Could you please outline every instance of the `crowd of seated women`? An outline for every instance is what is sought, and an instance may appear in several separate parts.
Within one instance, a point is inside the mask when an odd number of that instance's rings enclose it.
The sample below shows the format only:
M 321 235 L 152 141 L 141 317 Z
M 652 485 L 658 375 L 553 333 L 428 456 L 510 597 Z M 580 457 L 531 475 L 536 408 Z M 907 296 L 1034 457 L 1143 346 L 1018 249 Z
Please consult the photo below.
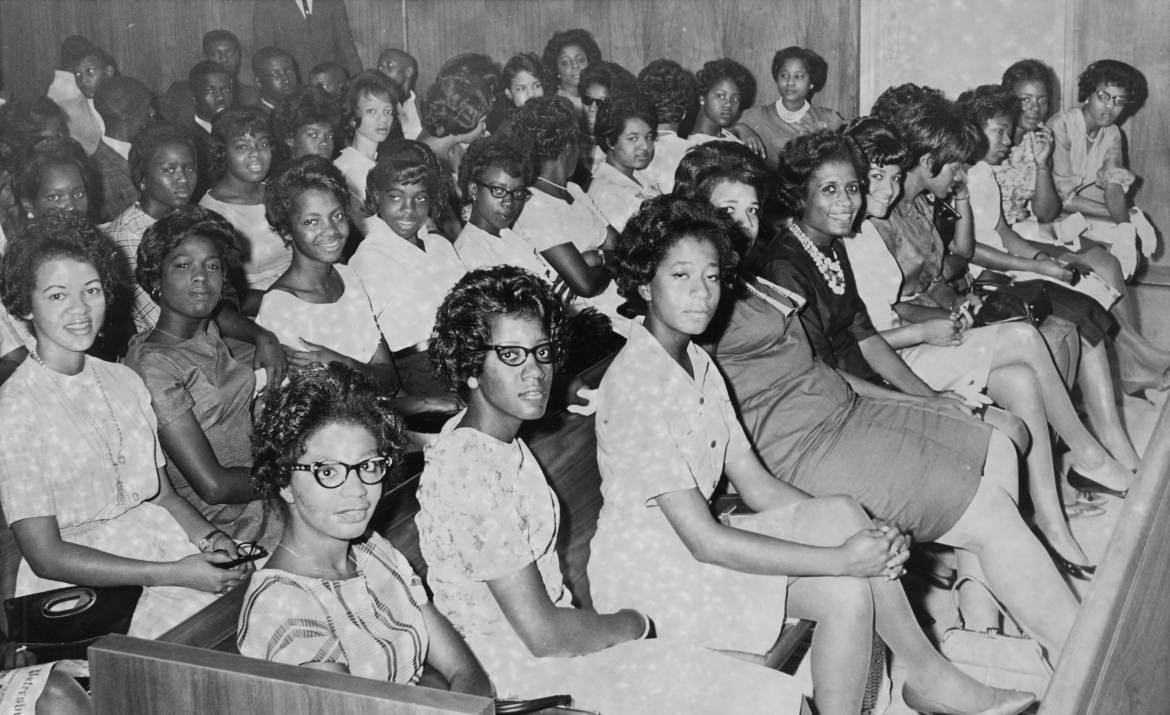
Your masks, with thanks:
M 252 57 L 254 88 L 240 82 L 240 43 L 229 31 L 210 31 L 188 77 L 157 108 L 144 84 L 118 74 L 115 58 L 79 36 L 66 39 L 50 98 L 14 98 L 0 110 L 0 505 L 20 556 L 11 597 L 71 584 L 144 586 L 129 633 L 154 638 L 230 589 L 248 584 L 237 644 L 249 656 L 385 680 L 509 698 L 569 692 L 579 705 L 607 712 L 858 713 L 875 631 L 907 668 L 901 697 L 915 710 L 951 713 L 1019 713 L 1042 694 L 995 689 L 958 671 L 926 640 L 899 582 L 913 542 L 953 547 L 958 574 L 982 580 L 1055 664 L 1079 607 L 1068 579 L 1091 579 L 1095 569 L 1068 526 L 1126 496 L 1141 460 L 1119 416 L 1112 369 L 1127 393 L 1170 387 L 1170 353 L 1138 332 L 1126 282 L 1154 247 L 1125 163 L 1119 124 L 1143 102 L 1147 85 L 1137 69 L 1112 59 L 1092 63 L 1079 78 L 1076 105 L 1049 118 L 1054 72 L 1026 59 L 953 101 L 929 86 L 892 86 L 858 119 L 811 102 L 830 72 L 816 51 L 793 46 L 776 51 L 771 68 L 779 100 L 756 106 L 757 78 L 729 57 L 689 69 L 666 57 L 637 70 L 604 59 L 589 31 L 573 28 L 499 66 L 484 53 L 454 56 L 416 94 L 417 62 L 394 47 L 353 77 L 336 62 L 300 74 L 290 53 L 268 46 Z M 588 566 L 594 609 L 574 606 L 557 557 L 560 505 L 519 430 L 544 415 L 565 368 L 600 323 L 621 346 L 597 391 L 568 396 L 595 413 L 603 502 Z M 417 523 L 428 583 L 369 522 L 402 453 L 425 447 Z M 787 614 L 815 621 L 809 702 L 795 681 L 762 665 Z M 1054 310 L 1042 320 L 987 320 L 979 281 L 1044 282 Z M 995 601 L 964 588 L 959 605 L 969 628 L 1001 629 Z M 725 476 L 749 511 L 716 519 L 710 503 Z M 82 708 L 77 693 L 53 679 L 44 700 Z M 263 546 L 268 560 L 221 567 Z M 421 435 L 420 416 L 438 416 L 439 431 Z M 1021 484 L 1033 508 L 1020 511 Z

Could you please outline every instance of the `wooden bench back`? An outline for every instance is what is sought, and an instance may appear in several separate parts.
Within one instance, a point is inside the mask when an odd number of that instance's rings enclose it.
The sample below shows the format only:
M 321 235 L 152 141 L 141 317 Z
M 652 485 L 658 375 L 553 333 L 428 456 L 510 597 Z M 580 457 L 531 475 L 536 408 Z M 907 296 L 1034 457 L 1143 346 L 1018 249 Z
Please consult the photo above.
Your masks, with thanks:
M 251 715 L 287 715 L 291 713 L 344 713 L 348 715 L 487 715 L 496 711 L 491 699 L 275 663 L 191 647 L 121 636 L 109 636 L 94 644 L 89 651 L 95 715 L 153 715 L 164 711 L 170 715 L 206 715 L 210 713 L 247 713 Z

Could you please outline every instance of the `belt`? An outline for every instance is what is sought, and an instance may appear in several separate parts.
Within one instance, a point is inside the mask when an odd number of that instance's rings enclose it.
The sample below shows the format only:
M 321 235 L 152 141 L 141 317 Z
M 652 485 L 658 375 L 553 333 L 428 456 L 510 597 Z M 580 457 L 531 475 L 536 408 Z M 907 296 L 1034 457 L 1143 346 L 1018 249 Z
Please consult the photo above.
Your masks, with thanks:
M 393 352 L 393 357 L 399 359 L 408 357 L 425 352 L 429 349 L 430 343 L 429 339 Z

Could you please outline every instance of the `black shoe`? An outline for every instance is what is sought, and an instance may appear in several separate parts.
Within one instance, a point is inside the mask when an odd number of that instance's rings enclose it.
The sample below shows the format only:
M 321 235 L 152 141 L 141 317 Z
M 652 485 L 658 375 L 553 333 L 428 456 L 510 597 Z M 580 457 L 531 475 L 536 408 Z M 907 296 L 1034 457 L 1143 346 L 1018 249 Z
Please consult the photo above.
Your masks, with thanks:
M 1069 468 L 1066 478 L 1069 485 L 1074 488 L 1087 493 L 1103 493 L 1123 499 L 1128 495 L 1129 489 L 1119 490 L 1112 489 L 1089 478 L 1083 475 L 1074 468 Z
M 1097 565 L 1079 564 L 1070 561 L 1057 552 L 1043 533 L 1037 528 L 1033 526 L 1032 530 L 1038 541 L 1047 551 L 1055 564 L 1061 572 L 1076 579 L 1086 581 L 1091 580 L 1096 571 Z

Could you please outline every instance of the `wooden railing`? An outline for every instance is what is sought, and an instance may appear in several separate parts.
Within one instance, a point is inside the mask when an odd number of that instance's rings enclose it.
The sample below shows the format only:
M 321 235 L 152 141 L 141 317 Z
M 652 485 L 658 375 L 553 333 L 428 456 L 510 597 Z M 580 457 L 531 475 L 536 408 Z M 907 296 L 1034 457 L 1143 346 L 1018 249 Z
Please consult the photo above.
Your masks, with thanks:
M 1138 480 L 1126 500 L 1120 518 L 1067 643 L 1039 715 L 1163 715 L 1170 712 L 1170 514 L 1170 400 L 1162 410 L 1139 471 Z

